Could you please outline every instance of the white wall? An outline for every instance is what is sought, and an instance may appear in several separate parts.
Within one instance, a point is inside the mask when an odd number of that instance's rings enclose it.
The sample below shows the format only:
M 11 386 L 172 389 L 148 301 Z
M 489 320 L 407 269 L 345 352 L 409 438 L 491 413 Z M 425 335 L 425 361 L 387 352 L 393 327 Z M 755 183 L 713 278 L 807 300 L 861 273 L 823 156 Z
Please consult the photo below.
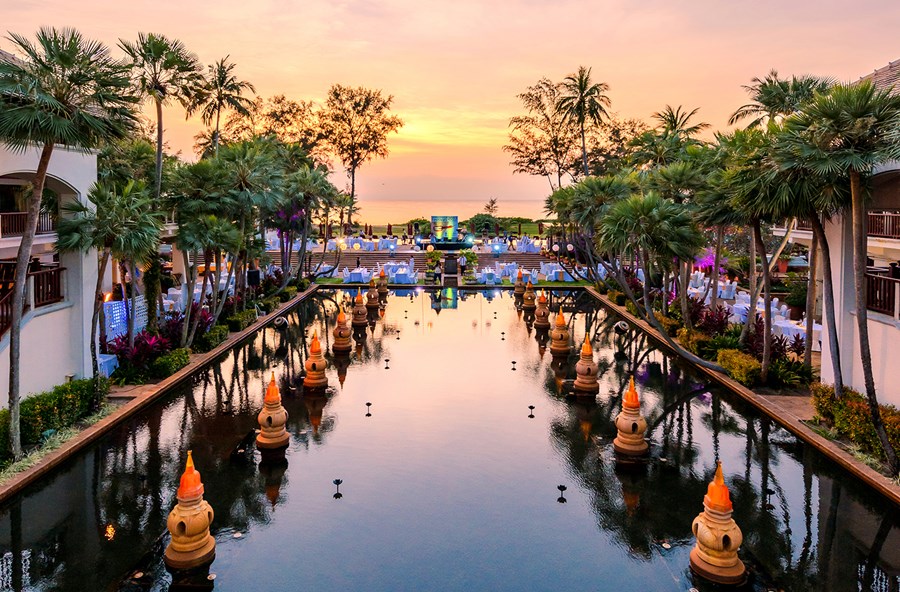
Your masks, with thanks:
M 859 349 L 857 321 L 855 313 L 855 300 L 850 223 L 839 217 L 825 226 L 831 252 L 837 327 L 841 355 L 844 384 L 864 393 L 865 385 Z M 868 329 L 875 385 L 880 403 L 900 406 L 900 324 L 885 315 L 868 311 Z M 833 383 L 834 375 L 828 343 L 827 324 L 823 319 L 821 380 L 826 383 Z
M 24 325 L 20 369 L 22 394 L 38 392 L 65 381 L 66 375 L 91 376 L 91 364 L 89 347 L 91 315 L 97 273 L 96 252 L 84 253 L 68 253 L 60 256 L 60 265 L 66 268 L 64 276 L 64 290 L 66 307 L 62 310 L 39 315 L 28 314 Z M 96 155 L 56 146 L 51 156 L 47 175 L 66 187 L 60 194 L 60 203 L 76 199 L 83 201 L 97 177 Z M 36 170 L 41 150 L 34 148 L 15 153 L 0 143 L 0 176 L 13 176 L 25 178 Z M 8 351 L 8 333 L 0 341 L 0 404 L 7 406 L 8 394 L 9 350 Z M 48 252 L 51 245 L 45 244 L 33 252 Z M 55 310 L 59 305 L 36 311 Z M 38 237 L 38 241 L 45 241 L 47 237 Z

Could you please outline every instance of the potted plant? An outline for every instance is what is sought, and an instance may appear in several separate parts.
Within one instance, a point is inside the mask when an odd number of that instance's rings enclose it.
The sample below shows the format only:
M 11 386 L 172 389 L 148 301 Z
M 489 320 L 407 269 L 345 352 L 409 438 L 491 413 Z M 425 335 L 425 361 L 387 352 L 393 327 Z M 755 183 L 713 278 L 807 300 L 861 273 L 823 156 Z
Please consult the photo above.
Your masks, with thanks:
M 788 263 L 791 257 L 789 254 L 783 252 L 778 258 L 777 265 L 777 271 L 782 274 L 787 272 L 788 267 Z
M 802 280 L 798 280 L 791 283 L 789 287 L 789 292 L 783 301 L 788 305 L 790 312 L 790 320 L 800 320 L 805 312 L 807 296 L 807 282 Z

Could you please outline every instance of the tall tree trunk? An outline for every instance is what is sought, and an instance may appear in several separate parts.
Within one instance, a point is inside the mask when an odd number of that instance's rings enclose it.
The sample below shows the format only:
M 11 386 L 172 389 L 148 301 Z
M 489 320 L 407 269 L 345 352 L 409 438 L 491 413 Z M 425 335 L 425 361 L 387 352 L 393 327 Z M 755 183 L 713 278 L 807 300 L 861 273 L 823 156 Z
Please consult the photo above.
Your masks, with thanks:
M 189 254 L 187 250 L 181 250 L 182 254 L 186 278 L 184 286 L 182 290 L 182 302 L 184 306 L 184 314 L 182 324 L 182 332 L 181 336 L 180 347 L 188 347 L 188 338 L 191 322 L 193 295 L 194 288 L 196 284 L 196 265 L 190 265 Z
M 718 281 L 721 258 L 721 252 L 723 244 L 725 230 L 724 226 L 718 226 L 716 248 L 714 259 L 714 268 L 712 274 L 713 280 L 715 283 L 712 292 L 710 309 L 715 311 L 718 305 Z
M 744 345 L 749 334 L 750 327 L 755 324 L 757 296 L 756 282 L 756 244 L 755 239 L 751 239 L 750 244 L 750 270 L 748 279 L 749 283 L 750 301 L 746 320 L 740 336 L 740 343 Z
M 98 411 L 102 402 L 102 395 L 100 387 L 100 380 L 98 354 L 97 347 L 98 331 L 100 314 L 104 303 L 102 295 L 102 286 L 106 268 L 110 257 L 110 247 L 105 247 L 100 255 L 98 267 L 98 277 L 95 288 L 95 294 L 91 325 L 90 342 L 90 350 L 92 362 L 92 373 L 94 385 L 94 395 L 90 404 L 91 411 Z
M 683 262 L 679 261 L 679 275 L 680 279 L 679 298 L 682 310 L 683 324 L 687 329 L 692 330 L 693 326 L 690 316 L 688 289 L 690 281 L 691 270 L 691 266 L 689 262 Z
M 356 203 L 355 186 L 355 178 L 356 166 L 352 166 L 350 170 L 351 183 L 350 204 L 347 214 L 347 219 L 348 225 L 352 227 L 352 219 L 353 207 Z
M 821 221 L 817 215 L 808 217 L 812 224 L 813 231 L 818 240 L 821 256 L 821 262 L 823 274 L 823 295 L 824 315 L 827 326 L 829 354 L 831 358 L 834 376 L 834 388 L 835 398 L 840 398 L 843 394 L 843 383 L 839 337 L 837 331 L 830 251 L 830 247 Z
M 209 279 L 209 270 L 212 259 L 212 254 L 210 249 L 204 249 L 204 276 L 201 285 L 201 289 L 199 299 L 197 315 L 193 317 L 187 339 L 186 347 L 189 347 L 193 343 L 199 323 L 206 294 L 205 290 Z M 188 295 L 188 306 L 193 306 L 193 293 Z
M 159 203 L 161 192 L 163 141 L 163 117 L 162 104 L 160 100 L 156 98 L 155 103 L 157 119 L 157 127 L 156 158 L 155 162 L 156 170 L 154 189 L 154 195 L 155 203 Z
M 27 287 L 27 272 L 38 222 L 42 198 L 48 168 L 54 145 L 51 141 L 43 145 L 34 178 L 32 195 L 28 203 L 25 227 L 17 254 L 13 290 L 9 351 L 10 358 L 8 399 L 10 412 L 10 430 L 11 450 L 14 460 L 22 458 L 19 397 L 20 393 L 20 375 L 21 323 L 24 311 Z
M 769 368 L 771 363 L 772 343 L 772 323 L 771 300 L 771 278 L 768 259 L 764 242 L 763 242 L 761 229 L 759 220 L 754 220 L 753 227 L 754 239 L 761 256 L 763 279 L 764 307 L 763 318 L 764 322 L 763 349 L 763 357 L 761 365 L 760 378 L 763 383 L 767 382 Z
M 213 140 L 213 147 L 214 155 L 218 155 L 219 138 L 220 132 L 219 133 L 220 126 L 220 122 L 221 108 L 216 108 L 216 121 L 215 128 L 212 140 Z
M 806 337 L 804 347 L 804 357 L 803 361 L 805 366 L 811 367 L 813 346 L 813 339 L 817 281 L 816 279 L 818 271 L 818 236 L 813 233 L 809 259 L 807 295 L 805 306 L 805 325 Z
M 867 399 L 874 427 L 884 450 L 888 466 L 892 475 L 896 475 L 900 469 L 897 454 L 888 438 L 879 408 L 873 374 L 871 353 L 868 335 L 868 319 L 866 301 L 866 294 L 867 224 L 867 211 L 859 172 L 851 168 L 850 173 L 852 209 L 852 224 L 856 310 L 859 346 Z
M 133 350 L 135 338 L 136 306 L 136 282 L 137 264 L 132 260 L 130 263 L 130 275 L 131 279 L 129 283 L 130 287 L 130 314 L 128 315 L 127 330 L 128 346 Z
M 589 177 L 589 173 L 586 152 L 586 141 L 584 121 L 581 121 L 580 126 L 582 145 L 582 154 L 584 173 L 585 177 Z

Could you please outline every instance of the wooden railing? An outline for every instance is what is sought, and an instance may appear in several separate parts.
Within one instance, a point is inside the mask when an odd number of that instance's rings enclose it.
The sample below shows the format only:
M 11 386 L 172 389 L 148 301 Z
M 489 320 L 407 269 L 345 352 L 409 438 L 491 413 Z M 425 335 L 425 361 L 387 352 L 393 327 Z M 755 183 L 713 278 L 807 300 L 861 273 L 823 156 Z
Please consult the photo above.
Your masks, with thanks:
M 879 213 L 868 213 L 868 236 L 885 238 L 900 239 L 900 213 L 892 212 L 883 212 Z
M 32 289 L 33 301 L 35 308 L 62 301 L 64 299 L 62 277 L 65 268 L 59 267 L 55 267 L 27 274 L 32 284 Z
M 900 280 L 882 276 L 870 275 L 866 274 L 866 305 L 867 309 L 894 317 L 896 319 L 900 321 Z
M 812 231 L 812 224 L 807 219 L 803 218 L 797 218 L 797 222 L 795 227 L 797 230 Z
M 12 315 L 12 306 L 13 292 L 8 290 L 0 299 L 0 335 L 4 335 L 11 325 Z
M 22 236 L 25 231 L 27 212 L 5 212 L 0 214 L 0 238 Z M 56 224 L 52 216 L 48 213 L 41 213 L 38 219 L 37 234 L 44 234 L 51 233 L 56 231 Z

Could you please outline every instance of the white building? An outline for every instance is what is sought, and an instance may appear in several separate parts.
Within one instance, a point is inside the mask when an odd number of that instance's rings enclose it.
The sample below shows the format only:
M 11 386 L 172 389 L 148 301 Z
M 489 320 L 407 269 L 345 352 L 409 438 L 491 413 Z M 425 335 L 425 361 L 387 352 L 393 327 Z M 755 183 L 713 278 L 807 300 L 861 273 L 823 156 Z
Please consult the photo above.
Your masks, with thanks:
M 867 293 L 868 329 L 875 384 L 881 402 L 900 406 L 900 162 L 894 162 L 877 170 L 869 181 L 871 196 L 868 206 L 868 254 Z M 856 318 L 851 221 L 849 215 L 836 217 L 824 225 L 831 253 L 835 303 L 835 312 L 844 384 L 862 392 L 866 391 L 859 350 L 858 331 Z M 894 87 L 900 93 L 900 59 L 866 77 L 882 88 Z M 821 380 L 826 383 L 833 382 L 834 370 L 830 355 L 827 323 L 823 322 Z M 793 233 L 793 241 L 809 246 L 813 235 L 808 226 L 800 222 Z
M 97 175 L 96 155 L 57 146 L 52 153 L 45 188 L 45 198 L 49 195 L 48 210 L 42 214 L 32 253 L 32 268 L 29 273 L 26 311 L 23 319 L 21 357 L 21 392 L 23 396 L 46 390 L 71 378 L 89 377 L 92 372 L 89 345 L 93 297 L 97 274 L 97 252 L 60 254 L 55 253 L 56 223 L 60 205 L 72 200 L 84 200 Z M 39 160 L 40 148 L 18 152 L 0 144 L 0 406 L 8 407 L 9 355 L 9 328 L 11 309 L 11 280 L 24 223 L 24 203 Z

